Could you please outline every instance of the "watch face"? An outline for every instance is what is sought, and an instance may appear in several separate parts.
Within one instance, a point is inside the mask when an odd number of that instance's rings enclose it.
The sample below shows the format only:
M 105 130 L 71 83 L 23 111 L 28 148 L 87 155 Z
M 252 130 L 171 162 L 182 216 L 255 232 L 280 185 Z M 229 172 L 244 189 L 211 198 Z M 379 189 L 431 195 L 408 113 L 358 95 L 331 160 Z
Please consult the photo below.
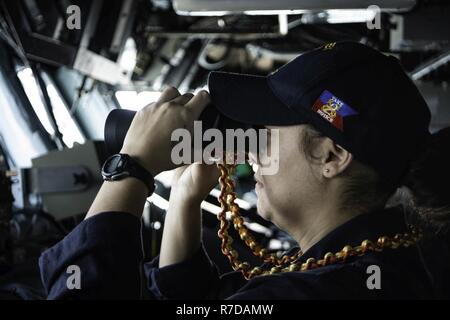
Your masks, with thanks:
M 126 158 L 120 155 L 113 155 L 106 161 L 102 169 L 102 174 L 107 177 L 112 178 L 114 178 L 114 176 L 121 175 L 125 172 L 123 172 L 126 162 Z
M 119 165 L 122 160 L 121 160 L 120 156 L 114 156 L 105 163 L 104 170 L 107 173 L 113 173 L 117 169 Z
M 148 188 L 152 193 L 154 189 L 154 180 L 150 173 L 146 169 L 142 167 L 132 159 L 129 155 L 125 154 L 117 154 L 108 158 L 105 162 L 102 168 L 102 172 L 103 180 L 108 181 L 118 181 L 128 177 L 134 177 L 141 180 Z

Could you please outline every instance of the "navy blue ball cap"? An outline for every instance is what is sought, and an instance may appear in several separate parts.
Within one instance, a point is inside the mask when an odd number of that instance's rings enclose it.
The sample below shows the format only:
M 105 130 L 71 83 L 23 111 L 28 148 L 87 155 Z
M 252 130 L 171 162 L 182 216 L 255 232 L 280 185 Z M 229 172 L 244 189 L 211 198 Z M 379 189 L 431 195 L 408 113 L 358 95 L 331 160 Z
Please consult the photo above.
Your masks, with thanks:
M 211 72 L 208 79 L 209 90 L 213 104 L 225 116 L 243 124 L 283 126 L 301 124 L 309 124 L 353 154 L 356 159 L 374 168 L 387 182 L 397 186 L 407 171 L 410 163 L 425 147 L 430 138 L 429 125 L 431 116 L 427 105 L 417 88 L 404 71 L 396 58 L 384 54 L 372 48 L 356 42 L 343 42 L 331 43 L 300 55 L 267 76 L 259 76 L 220 72 Z

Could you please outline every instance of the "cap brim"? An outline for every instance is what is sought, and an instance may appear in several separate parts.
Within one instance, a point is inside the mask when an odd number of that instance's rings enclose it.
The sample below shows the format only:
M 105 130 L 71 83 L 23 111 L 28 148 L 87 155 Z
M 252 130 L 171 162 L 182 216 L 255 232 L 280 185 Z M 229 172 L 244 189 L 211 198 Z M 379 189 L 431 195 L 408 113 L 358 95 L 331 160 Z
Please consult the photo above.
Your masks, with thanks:
M 275 95 L 269 85 L 266 77 L 260 76 L 221 72 L 210 72 L 208 79 L 209 92 L 212 102 L 221 113 L 232 120 L 251 125 L 267 125 L 282 126 L 306 123 L 306 119 L 296 112 L 292 110 L 282 103 Z

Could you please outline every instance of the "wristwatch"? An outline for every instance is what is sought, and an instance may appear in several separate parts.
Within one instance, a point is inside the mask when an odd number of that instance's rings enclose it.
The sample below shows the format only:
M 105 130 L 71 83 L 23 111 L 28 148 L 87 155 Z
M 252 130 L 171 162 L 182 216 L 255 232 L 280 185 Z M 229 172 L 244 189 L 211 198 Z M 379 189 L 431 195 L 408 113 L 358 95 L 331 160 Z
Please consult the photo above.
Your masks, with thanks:
M 104 181 L 117 181 L 122 180 L 128 177 L 132 177 L 136 178 L 140 180 L 147 186 L 149 191 L 149 195 L 154 192 L 155 186 L 155 182 L 152 174 L 127 154 L 120 154 L 120 153 L 111 156 L 106 160 L 102 168 L 102 175 Z

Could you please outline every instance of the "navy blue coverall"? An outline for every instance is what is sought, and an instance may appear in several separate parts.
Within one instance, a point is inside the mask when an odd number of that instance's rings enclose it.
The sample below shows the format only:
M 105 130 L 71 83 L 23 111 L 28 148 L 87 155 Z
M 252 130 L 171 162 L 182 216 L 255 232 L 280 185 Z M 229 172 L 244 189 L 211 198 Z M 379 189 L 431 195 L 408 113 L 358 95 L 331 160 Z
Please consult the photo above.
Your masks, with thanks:
M 216 268 L 201 246 L 195 255 L 180 263 L 158 269 L 158 258 L 148 262 L 142 262 L 142 255 L 139 219 L 128 213 L 109 212 L 99 214 L 82 222 L 60 242 L 43 253 L 39 261 L 43 283 L 50 299 L 138 299 L 144 297 L 158 299 L 354 299 L 421 299 L 448 298 L 449 271 L 448 244 L 437 238 L 423 239 L 420 244 L 406 248 L 390 249 L 353 258 L 345 262 L 303 272 L 293 272 L 257 277 L 247 281 L 237 271 L 219 276 Z M 311 257 L 320 259 L 328 252 L 337 252 L 347 245 L 358 245 L 365 239 L 375 241 L 382 235 L 392 236 L 407 230 L 403 211 L 396 209 L 388 209 L 381 212 L 360 215 L 338 227 L 305 252 L 301 261 Z M 68 289 L 67 280 L 71 274 L 67 268 L 73 264 L 80 268 L 81 289 Z M 370 265 L 378 265 L 380 272 L 380 289 L 368 287 L 367 281 L 371 274 Z

